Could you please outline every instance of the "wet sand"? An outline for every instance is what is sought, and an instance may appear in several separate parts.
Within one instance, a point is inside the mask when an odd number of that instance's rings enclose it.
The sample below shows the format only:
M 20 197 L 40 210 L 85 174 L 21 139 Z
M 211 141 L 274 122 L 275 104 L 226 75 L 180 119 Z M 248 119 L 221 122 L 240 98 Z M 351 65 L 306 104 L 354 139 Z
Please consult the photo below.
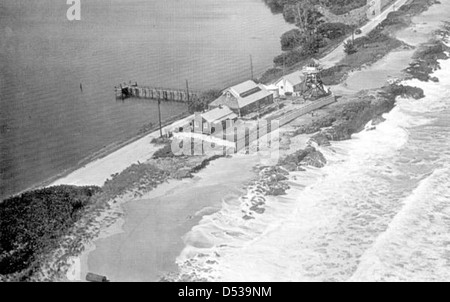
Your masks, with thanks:
M 236 199 L 243 193 L 243 189 L 246 183 L 256 176 L 252 169 L 259 161 L 256 156 L 249 156 L 237 155 L 232 158 L 223 158 L 212 162 L 208 168 L 196 174 L 195 178 L 178 181 L 174 180 L 162 185 L 153 191 L 138 199 L 124 204 L 123 232 L 95 241 L 95 249 L 89 249 L 82 257 L 81 262 L 87 264 L 82 269 L 82 277 L 89 271 L 105 275 L 112 281 L 158 281 L 162 275 L 176 271 L 177 267 L 175 261 L 184 247 L 183 236 L 205 215 L 210 214 L 219 210 L 224 200 Z

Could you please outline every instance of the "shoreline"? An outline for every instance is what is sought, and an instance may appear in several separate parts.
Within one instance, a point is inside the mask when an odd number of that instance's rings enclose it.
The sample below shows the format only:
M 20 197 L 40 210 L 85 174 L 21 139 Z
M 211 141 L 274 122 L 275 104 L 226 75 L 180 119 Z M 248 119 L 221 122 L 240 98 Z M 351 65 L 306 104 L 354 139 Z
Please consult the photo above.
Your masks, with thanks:
M 329 143 L 329 140 L 327 139 L 324 140 L 316 135 L 322 133 L 320 132 L 319 132 L 315 131 L 314 133 L 308 134 L 310 138 L 310 143 L 315 143 L 320 146 L 321 144 L 325 144 Z M 264 204 L 251 204 L 250 208 L 253 212 L 258 213 L 258 209 L 259 211 L 263 205 Z M 88 251 L 84 253 L 83 253 L 81 257 L 83 263 L 88 263 L 88 261 L 89 255 L 94 251 Z M 382 113 L 389 112 L 393 107 L 393 103 L 391 107 L 386 111 L 379 113 L 378 112 L 374 118 L 376 118 L 376 116 L 381 116 Z M 369 65 L 364 68 L 360 69 L 363 70 L 370 71 L 373 65 Z M 105 239 L 112 236 L 108 236 L 108 232 L 105 232 L 104 236 L 98 238 L 101 239 Z M 283 193 L 283 189 L 287 189 L 289 187 L 284 187 L 278 192 L 281 196 Z M 358 71 L 355 71 L 351 73 L 350 72 L 349 77 L 350 77 L 354 76 Z M 120 229 L 122 230 L 115 230 L 118 232 L 114 234 L 119 234 L 123 232 L 123 228 Z M 284 171 L 283 170 L 281 174 L 277 174 L 275 175 L 281 175 L 286 172 Z M 412 62 L 412 55 L 408 61 Z M 98 240 L 96 240 L 91 243 L 95 246 L 95 242 Z M 283 177 L 279 177 L 277 176 L 277 179 L 283 179 Z M 125 217 L 121 219 L 126 219 L 126 212 L 124 213 Z M 313 154 L 316 150 L 315 149 L 311 151 Z M 319 131 L 324 127 L 319 127 Z M 406 73 L 404 79 L 408 77 L 407 76 Z M 292 128 L 292 125 L 289 125 L 289 128 Z M 86 266 L 85 269 L 88 269 L 88 266 Z M 395 96 L 393 101 L 394 103 L 395 101 Z M 323 115 L 325 116 L 328 114 L 326 113 Z M 166 275 L 163 277 L 165 278 L 168 276 Z M 363 123 L 363 127 L 365 124 L 367 123 Z M 297 161 L 296 165 L 299 164 Z M 121 221 L 122 222 L 118 222 L 118 224 L 123 222 Z M 278 182 L 277 180 L 276 184 L 276 186 Z M 165 274 L 169 273 L 171 272 L 165 272 L 167 273 Z M 281 172 L 279 171 L 274 171 L 277 172 Z M 123 227 L 123 224 L 120 225 Z M 412 52 L 415 53 L 416 51 Z M 326 111 L 326 108 L 325 110 L 322 111 Z M 296 128 L 295 125 L 294 128 Z M 412 26 L 414 25 L 409 25 Z
M 297 150 L 293 154 L 301 154 L 306 151 L 306 155 L 299 162 L 294 157 L 290 160 L 285 161 L 282 166 L 277 166 L 260 169 L 260 175 L 254 178 L 251 184 L 246 186 L 247 194 L 251 191 L 262 189 L 264 193 L 259 196 L 261 199 L 246 201 L 246 207 L 248 211 L 243 219 L 252 219 L 252 216 L 264 213 L 264 197 L 283 195 L 290 188 L 288 184 L 283 183 L 287 171 L 301 171 L 303 165 L 311 165 L 319 168 L 324 166 L 326 161 L 321 153 L 313 146 L 316 144 L 320 146 L 331 142 L 327 139 L 322 139 L 316 134 L 322 134 L 315 132 L 311 134 L 296 135 L 294 139 L 300 139 L 303 143 L 296 143 L 293 149 Z M 107 240 L 113 240 L 113 237 L 124 232 L 125 220 L 130 219 L 129 214 L 125 209 L 124 215 L 113 229 L 117 231 L 113 233 L 107 230 L 91 244 L 98 249 L 96 242 Z M 378 111 L 371 120 L 374 120 L 383 113 L 388 112 L 392 109 L 394 100 L 386 101 L 387 107 L 383 106 Z M 161 272 L 163 276 L 158 280 L 163 281 L 174 281 L 171 276 L 177 274 L 171 270 Z M 87 263 L 90 256 L 95 250 L 88 249 L 81 257 L 81 263 Z M 164 184 L 153 191 L 149 192 L 150 197 L 152 194 L 159 195 L 155 192 L 165 191 Z M 305 149 L 298 150 L 301 144 L 305 144 Z M 367 123 L 362 119 L 359 124 L 363 126 Z M 86 265 L 84 270 L 89 272 L 89 265 Z M 131 199 L 126 205 L 137 201 Z M 195 218 L 198 223 L 202 216 Z M 186 233 L 190 231 L 189 227 L 185 228 Z M 289 165 L 294 165 L 294 168 L 289 169 Z M 205 173 L 214 167 L 204 170 Z M 291 125 L 290 130 L 296 129 Z M 323 113 L 324 118 L 328 113 Z M 172 258 L 174 264 L 176 258 Z M 286 134 L 290 131 L 286 129 Z M 182 234 L 183 232 L 177 233 Z
M 16 196 L 28 191 L 63 183 L 61 181 L 69 177 L 73 174 L 87 168 L 91 165 L 98 161 L 106 158 L 136 142 L 142 139 L 159 135 L 157 126 L 149 130 L 123 141 L 114 142 L 107 146 L 82 159 L 75 165 L 47 179 L 32 185 L 29 187 L 19 192 L 13 194 L 2 199 L 3 200 Z M 192 115 L 187 112 L 183 112 L 163 122 L 163 130 L 173 124 L 176 124 Z M 328 64 L 326 58 L 330 56 L 335 50 L 342 48 L 341 40 L 336 42 L 339 42 L 322 54 L 323 56 L 320 60 Z M 389 2 L 384 9 L 381 15 L 386 17 L 390 9 L 396 6 Z M 344 83 L 351 73 L 357 72 L 364 68 L 362 65 L 359 70 L 352 70 L 342 79 Z M 369 31 L 374 29 L 372 25 L 367 22 L 361 25 L 367 27 Z M 435 1 L 430 1 L 427 5 L 427 7 L 440 3 Z M 342 87 L 342 83 L 338 85 L 329 85 L 333 87 Z M 399 2 L 403 3 L 404 6 L 408 1 L 400 0 Z M 298 63 L 290 67 L 289 68 L 297 67 Z M 104 183 L 97 183 L 95 184 L 100 186 Z M 343 41 L 348 40 L 347 36 Z M 117 173 L 121 171 L 116 171 L 113 173 Z M 64 183 L 65 184 L 70 184 L 70 180 L 69 183 Z M 135 162 L 139 161 L 138 158 Z M 340 62 L 334 62 L 337 64 Z
M 184 247 L 183 236 L 194 226 L 198 224 L 204 215 L 218 211 L 221 206 L 219 196 L 237 196 L 241 194 L 242 180 L 246 179 L 249 181 L 255 177 L 252 168 L 256 159 L 238 155 L 238 158 L 221 158 L 211 163 L 211 167 L 199 171 L 194 178 L 179 180 L 172 179 L 160 185 L 155 189 L 136 198 L 132 198 L 120 203 L 124 214 L 116 223 L 100 233 L 99 237 L 89 244 L 90 248 L 80 255 L 81 263 L 88 264 L 81 269 L 83 274 L 92 271 L 110 276 L 112 280 L 135 281 L 158 281 L 162 276 L 161 271 L 173 272 L 176 267 L 174 259 Z M 139 256 L 137 261 L 129 264 L 133 266 L 137 263 L 143 263 L 135 270 L 140 271 L 146 268 L 155 268 L 146 271 L 145 275 L 127 274 L 128 265 L 122 264 L 121 257 L 130 258 L 135 253 Z M 230 169 L 230 164 L 245 170 L 236 178 L 228 177 L 229 181 L 225 184 L 221 180 L 234 174 L 234 169 Z M 110 267 L 103 261 L 105 256 L 109 259 L 116 259 L 117 267 Z M 142 244 L 135 245 L 136 240 Z M 208 196 L 208 198 L 200 198 L 200 196 Z M 147 241 L 150 236 L 153 240 Z M 146 246 L 141 246 L 144 241 Z
M 151 128 L 151 129 L 125 140 L 112 143 L 85 157 L 72 167 L 69 168 L 47 179 L 37 183 L 19 192 L 13 194 L 2 199 L 3 200 L 23 194 L 25 192 L 38 189 L 44 187 L 52 186 L 60 180 L 67 178 L 73 173 L 83 169 L 87 166 L 105 158 L 126 147 L 143 139 L 151 137 L 159 137 L 159 126 L 157 126 Z M 186 111 L 168 119 L 162 122 L 163 132 L 164 129 L 180 122 L 191 116 L 191 114 Z
M 335 121 L 330 122 L 330 114 L 335 114 L 339 107 L 344 111 L 349 109 L 355 117 L 360 118 L 359 123 L 365 125 L 364 121 L 372 114 L 374 119 L 378 117 L 383 113 L 387 112 L 395 105 L 395 91 L 391 91 L 386 94 L 394 95 L 394 99 L 387 102 L 385 108 L 382 103 L 380 108 L 375 108 L 374 111 L 365 111 L 365 108 L 351 105 L 347 106 L 349 103 L 353 104 L 360 103 L 361 99 L 367 98 L 371 99 L 371 94 L 358 94 L 355 96 L 346 96 L 345 100 L 341 100 L 328 108 L 318 110 L 318 114 L 315 119 L 308 116 L 302 117 L 292 123 L 288 127 L 290 130 L 295 129 L 303 129 L 296 134 L 301 134 L 309 135 L 311 143 L 315 143 L 319 145 L 329 143 L 334 140 L 349 139 L 352 133 L 346 132 L 345 127 L 338 126 L 330 131 L 322 131 L 323 128 L 332 126 Z M 127 213 L 124 208 L 125 204 L 130 204 L 136 200 L 136 196 L 129 195 L 120 197 L 118 202 L 113 203 L 112 207 L 104 211 L 100 210 L 100 213 L 106 216 L 100 216 L 96 222 L 100 224 L 96 226 L 99 234 L 89 234 L 94 237 L 88 239 L 87 242 L 83 242 L 84 250 L 80 256 L 69 256 L 72 258 L 80 258 L 82 269 L 88 270 L 88 264 L 89 255 L 97 249 L 96 243 L 100 241 L 123 233 L 127 217 Z M 150 191 L 139 197 L 148 196 L 166 190 L 170 190 L 170 183 L 176 183 L 177 181 L 168 179 L 168 183 L 163 183 L 154 188 Z M 310 155 L 311 163 L 318 159 L 322 159 L 316 150 L 309 149 L 303 160 Z M 104 159 L 107 163 L 107 158 L 115 153 L 113 152 L 85 165 L 82 169 L 89 169 L 89 165 Z M 139 138 L 135 138 L 131 144 L 145 138 L 149 137 L 158 132 L 156 131 Z M 104 219 L 111 219 L 111 224 L 106 226 L 102 226 L 100 221 Z M 302 163 L 294 160 L 289 163 L 301 168 Z M 417 91 L 400 91 L 400 94 L 417 93 Z M 256 205 L 253 211 L 258 214 L 261 205 Z M 360 124 L 358 127 L 354 126 L 353 131 L 361 130 Z M 200 172 L 208 173 L 212 169 L 204 169 Z M 129 144 L 115 151 L 129 147 Z M 295 152 L 306 151 L 304 150 L 295 150 Z M 106 203 L 111 206 L 111 200 Z M 344 113 L 341 111 L 341 119 Z M 67 178 L 73 172 L 66 175 Z M 367 67 L 369 71 L 371 66 Z M 353 76 L 353 73 L 348 76 Z

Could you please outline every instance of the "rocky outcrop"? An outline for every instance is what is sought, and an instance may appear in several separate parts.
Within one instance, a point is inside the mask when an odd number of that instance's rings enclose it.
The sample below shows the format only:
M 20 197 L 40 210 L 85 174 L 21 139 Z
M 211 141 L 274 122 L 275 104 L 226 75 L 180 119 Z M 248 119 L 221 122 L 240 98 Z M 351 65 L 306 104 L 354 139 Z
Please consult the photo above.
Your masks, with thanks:
M 309 143 L 315 143 L 319 146 L 328 146 L 331 141 L 339 141 L 351 139 L 352 134 L 362 131 L 367 123 L 375 119 L 382 119 L 382 114 L 389 112 L 395 105 L 395 101 L 398 96 L 407 97 L 411 97 L 415 99 L 419 99 L 424 97 L 424 93 L 422 89 L 415 87 L 393 84 L 377 90 L 371 91 L 363 91 L 359 93 L 351 99 L 346 101 L 343 105 L 335 108 L 333 112 L 322 118 L 318 121 L 297 129 L 294 135 L 305 133 L 305 129 L 315 130 L 315 132 L 320 131 L 321 127 L 326 129 L 311 137 Z
M 301 167 L 307 166 L 311 166 L 315 167 L 320 168 L 324 167 L 326 163 L 326 160 L 322 153 L 313 147 L 310 146 L 303 150 L 299 150 L 294 153 L 287 156 L 283 159 L 280 160 L 279 165 L 280 166 L 288 171 L 300 171 L 305 170 Z
M 328 115 L 323 117 L 322 117 L 315 120 L 311 123 L 307 125 L 300 126 L 293 134 L 294 136 L 302 134 L 311 134 L 320 131 L 320 129 L 327 127 L 330 127 L 336 121 L 336 117 L 332 115 Z
M 317 144 L 319 146 L 330 146 L 331 144 L 327 136 L 323 133 L 318 133 L 311 137 L 307 144 L 311 145 L 313 143 Z
M 324 156 L 321 152 L 317 151 L 313 148 L 311 148 L 315 150 L 313 151 L 308 153 L 307 155 L 300 164 L 304 166 L 312 166 L 318 168 L 323 168 L 326 164 L 327 162 Z
M 383 88 L 382 92 L 383 96 L 387 98 L 394 99 L 398 96 L 404 97 L 405 98 L 409 98 L 420 99 L 424 97 L 425 97 L 425 95 L 423 89 L 419 88 L 419 87 L 407 86 L 399 84 L 394 84 Z
M 321 135 L 330 141 L 340 141 L 350 139 L 352 134 L 361 131 L 367 123 L 375 117 L 389 111 L 393 108 L 395 102 L 395 98 L 390 99 L 382 96 L 376 93 L 365 91 L 352 101 L 344 105 L 333 113 L 336 120 L 332 126 L 321 132 Z
M 432 73 L 440 68 L 439 60 L 445 60 L 449 58 L 446 52 L 450 52 L 450 47 L 446 46 L 442 41 L 436 40 L 426 46 L 422 47 L 415 53 L 414 57 L 415 59 L 409 66 L 405 71 L 413 78 L 419 79 L 421 81 L 428 81 L 439 82 L 439 78 L 431 76 Z
M 277 166 L 273 166 L 275 167 L 271 167 L 263 169 L 260 174 L 260 181 L 264 188 L 265 194 L 273 196 L 285 195 L 287 190 L 289 189 L 289 185 L 283 182 L 288 179 L 287 175 L 289 174 L 287 171 Z

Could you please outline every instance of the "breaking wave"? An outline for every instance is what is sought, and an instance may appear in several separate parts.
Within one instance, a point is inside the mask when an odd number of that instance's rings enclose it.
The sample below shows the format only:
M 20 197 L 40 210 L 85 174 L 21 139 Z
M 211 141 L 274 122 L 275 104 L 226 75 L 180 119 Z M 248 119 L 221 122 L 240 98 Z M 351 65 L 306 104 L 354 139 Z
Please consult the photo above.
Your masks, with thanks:
M 354 136 L 352 140 L 333 143 L 332 147 L 324 147 L 320 150 L 329 162 L 324 169 L 309 168 L 303 172 L 290 173 L 288 182 L 291 188 L 285 197 L 265 197 L 257 183 L 249 187 L 247 195 L 223 202 L 221 210 L 205 217 L 184 238 L 186 246 L 177 260 L 180 270 L 177 280 L 238 281 L 360 281 L 447 280 L 450 276 L 450 145 L 450 103 L 447 98 L 450 92 L 450 61 L 442 61 L 442 69 L 435 73 L 441 83 L 425 83 L 414 80 L 408 81 L 409 85 L 421 87 L 427 96 L 422 100 L 399 99 L 395 108 L 384 116 L 387 120 L 372 130 L 366 130 Z M 255 214 L 253 219 L 244 219 L 249 207 L 256 202 L 264 202 L 265 210 Z

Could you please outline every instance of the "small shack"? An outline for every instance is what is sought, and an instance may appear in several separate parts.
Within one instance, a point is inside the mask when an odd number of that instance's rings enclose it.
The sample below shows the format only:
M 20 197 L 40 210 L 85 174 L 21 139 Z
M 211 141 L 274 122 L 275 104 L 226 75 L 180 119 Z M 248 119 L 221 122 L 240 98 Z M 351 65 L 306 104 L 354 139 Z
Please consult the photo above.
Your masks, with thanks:
M 229 107 L 225 106 L 220 106 L 204 113 L 196 113 L 194 121 L 194 132 L 199 133 L 210 134 L 214 133 L 218 129 L 225 129 L 227 120 L 235 121 L 238 117 Z
M 279 87 L 278 87 L 274 84 L 270 84 L 268 85 L 263 85 L 266 90 L 273 94 L 274 99 L 279 98 L 280 94 L 279 96 Z
M 296 71 L 296 72 L 286 75 L 281 78 L 276 82 L 274 84 L 278 89 L 278 94 L 281 96 L 291 95 L 294 96 L 298 96 L 301 94 L 301 90 L 302 84 L 305 80 L 306 77 L 303 72 L 299 71 Z

